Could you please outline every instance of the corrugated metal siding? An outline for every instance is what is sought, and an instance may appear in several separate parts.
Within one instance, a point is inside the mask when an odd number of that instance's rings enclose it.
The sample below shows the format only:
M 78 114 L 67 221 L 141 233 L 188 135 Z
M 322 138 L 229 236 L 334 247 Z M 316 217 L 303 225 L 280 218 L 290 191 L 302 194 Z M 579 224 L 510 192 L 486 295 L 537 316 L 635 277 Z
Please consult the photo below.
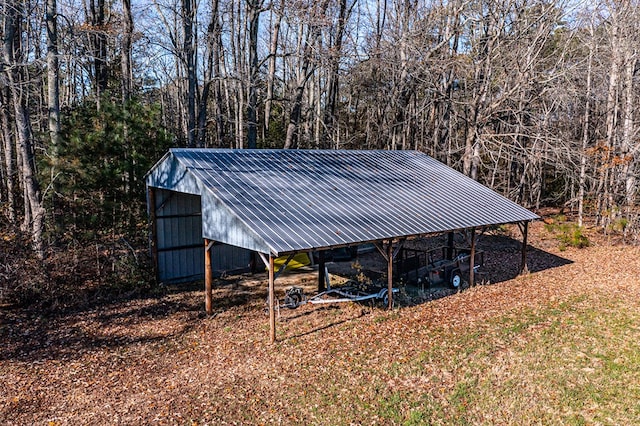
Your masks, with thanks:
M 160 252 L 169 248 L 197 244 L 202 246 L 202 233 L 201 228 L 202 220 L 201 216 L 200 197 L 198 196 L 163 190 L 157 190 L 156 195 L 157 240 L 157 247 Z
M 173 282 L 182 282 L 198 280 L 204 278 L 203 253 L 203 247 L 198 248 L 184 249 L 177 249 L 158 253 L 158 274 L 160 282 L 166 283 Z
M 261 238 L 250 228 L 231 210 L 215 196 L 208 191 L 203 192 L 203 236 L 208 239 L 221 242 L 254 251 L 268 253 L 270 249 L 266 242 Z
M 204 274 L 203 257 L 202 222 L 199 196 L 159 189 L 156 192 L 156 218 L 158 261 L 158 272 L 161 282 L 171 282 L 197 279 Z
M 146 177 L 146 182 L 147 186 L 165 189 L 178 192 L 196 195 L 200 195 L 202 191 L 201 183 L 177 160 L 173 154 L 170 152 L 152 168 Z
M 438 232 L 488 225 L 533 220 L 538 216 L 487 188 L 426 155 L 415 151 L 355 151 L 174 149 L 170 153 L 213 196 L 212 203 L 222 205 L 233 217 L 232 221 L 215 225 L 230 228 L 218 231 L 220 236 L 244 234 L 256 241 L 263 240 L 274 254 Z M 217 210 L 213 205 L 204 209 Z
M 251 257 L 251 251 L 242 248 L 224 244 L 220 244 L 212 246 L 212 269 L 215 275 L 221 275 L 225 273 L 240 270 L 248 270 L 250 265 Z
M 159 189 L 156 192 L 157 248 L 158 252 L 158 270 L 160 281 L 165 282 L 178 282 L 199 279 L 204 276 L 204 245 L 202 233 L 201 196 Z M 212 266 L 215 275 L 247 267 L 250 260 L 250 251 L 232 246 L 220 244 L 212 247 Z

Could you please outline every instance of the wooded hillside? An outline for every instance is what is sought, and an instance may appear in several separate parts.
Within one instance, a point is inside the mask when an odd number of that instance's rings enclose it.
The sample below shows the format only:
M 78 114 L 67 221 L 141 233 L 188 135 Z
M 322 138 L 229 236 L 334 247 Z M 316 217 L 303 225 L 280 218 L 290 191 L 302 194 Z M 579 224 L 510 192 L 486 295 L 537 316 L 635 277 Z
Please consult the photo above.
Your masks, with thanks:
M 574 210 L 579 224 L 588 216 L 605 231 L 616 231 L 637 242 L 640 230 L 637 194 L 639 150 L 638 83 L 639 9 L 636 1 L 579 2 L 543 0 L 396 0 L 322 0 L 318 1 L 250 0 L 137 0 L 46 0 L 1 0 L 0 7 L 3 41 L 0 74 L 0 113 L 1 157 L 0 216 L 9 229 L 23 229 L 37 258 L 51 257 L 57 249 L 82 245 L 108 234 L 126 254 L 133 234 L 144 240 L 145 217 L 143 175 L 169 146 L 245 148 L 410 149 L 422 150 L 529 208 L 552 205 Z

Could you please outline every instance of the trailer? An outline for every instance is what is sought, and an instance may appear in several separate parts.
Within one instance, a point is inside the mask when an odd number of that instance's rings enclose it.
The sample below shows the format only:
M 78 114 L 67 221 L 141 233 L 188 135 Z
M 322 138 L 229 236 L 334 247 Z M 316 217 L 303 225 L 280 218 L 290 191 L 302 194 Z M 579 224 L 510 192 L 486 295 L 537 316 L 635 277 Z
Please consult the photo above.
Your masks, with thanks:
M 467 248 L 459 248 L 443 246 L 429 250 L 410 249 L 406 248 L 401 249 L 395 268 L 398 274 L 398 278 L 409 284 L 425 284 L 429 287 L 447 285 L 457 290 L 469 275 L 471 250 Z M 484 265 L 484 252 L 478 249 L 475 253 L 474 262 L 474 272 L 478 272 L 479 268 Z
M 309 298 L 308 299 L 301 287 L 293 286 L 286 290 L 283 303 L 278 305 L 281 308 L 285 308 L 294 309 L 307 303 L 314 304 L 346 303 L 349 302 L 361 302 L 369 300 L 379 302 L 384 306 L 388 306 L 388 289 L 371 285 L 363 285 L 351 280 L 345 284 L 338 287 L 330 288 Z M 392 293 L 398 293 L 399 289 L 393 288 Z

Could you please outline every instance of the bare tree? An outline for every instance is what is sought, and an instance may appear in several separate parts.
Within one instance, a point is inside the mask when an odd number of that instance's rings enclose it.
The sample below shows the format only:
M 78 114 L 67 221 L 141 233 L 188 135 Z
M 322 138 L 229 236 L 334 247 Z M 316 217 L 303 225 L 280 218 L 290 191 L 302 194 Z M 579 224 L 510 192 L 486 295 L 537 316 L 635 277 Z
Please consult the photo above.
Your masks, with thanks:
M 259 67 L 258 52 L 258 40 L 259 20 L 263 5 L 263 0 L 247 0 L 248 42 L 248 61 L 249 65 L 248 76 L 248 85 L 247 122 L 248 126 L 247 139 L 247 147 L 254 150 L 257 146 L 257 115 L 258 99 L 257 88 Z
M 133 89 L 132 53 L 132 48 L 134 25 L 131 4 L 131 0 L 122 0 L 123 17 L 122 18 L 122 42 L 120 55 L 121 59 L 122 85 L 122 98 L 125 102 L 131 99 Z
M 3 51 L 4 62 L 2 71 L 7 79 L 14 108 L 14 114 L 17 137 L 17 151 L 20 160 L 19 165 L 22 184 L 25 196 L 25 216 L 22 228 L 31 232 L 34 251 L 38 258 L 43 259 L 44 255 L 43 236 L 45 211 L 42 202 L 35 166 L 35 157 L 26 91 L 28 87 L 25 71 L 25 60 L 22 42 L 23 41 L 22 24 L 26 18 L 26 11 L 24 2 L 20 1 L 9 6 L 5 3 L 3 25 L 4 42 Z
M 588 43 L 588 47 L 589 51 L 587 60 L 585 104 L 584 108 L 582 130 L 582 139 L 580 155 L 579 189 L 578 196 L 578 225 L 583 227 L 584 219 L 584 210 L 586 186 L 587 156 L 587 152 L 588 144 L 590 139 L 589 134 L 589 130 L 591 111 L 591 90 L 592 80 L 593 60 L 596 46 L 592 43 Z M 589 26 L 590 38 L 594 40 L 594 30 L 593 24 Z
M 93 90 L 96 97 L 98 108 L 100 108 L 100 98 L 106 92 L 108 85 L 108 63 L 107 24 L 107 6 L 104 0 L 88 0 L 89 4 L 85 6 L 87 16 L 89 20 L 89 34 L 91 54 L 93 65 Z
M 198 83 L 196 65 L 196 54 L 194 29 L 196 13 L 196 6 L 194 0 L 181 0 L 182 10 L 181 8 L 183 31 L 183 45 L 181 53 L 184 66 L 186 70 L 187 90 L 186 94 L 187 110 L 187 146 L 192 147 L 196 145 L 197 138 L 196 131 L 196 123 L 197 87 Z
M 264 110 L 264 128 L 268 131 L 271 118 L 271 112 L 274 95 L 274 88 L 278 51 L 280 32 L 280 28 L 284 11 L 285 0 L 280 0 L 277 10 L 274 11 L 273 4 L 271 8 L 272 24 L 269 50 L 268 65 L 266 96 Z
M 57 14 L 57 4 L 56 0 L 47 0 L 46 5 L 46 15 L 45 15 L 47 30 L 47 63 L 48 123 L 51 145 L 51 150 L 50 154 L 54 161 L 56 161 L 59 147 L 60 121 L 60 101 L 59 78 L 58 43 Z
M 329 0 L 324 0 L 319 4 L 315 4 L 309 15 L 309 22 L 300 44 L 302 49 L 298 53 L 299 63 L 296 72 L 296 79 L 293 86 L 293 92 L 284 148 L 287 149 L 297 147 L 297 134 L 302 114 L 303 100 L 306 84 L 313 75 L 315 70 L 316 65 L 313 53 L 317 42 L 321 34 L 321 27 L 322 19 L 329 5 Z
M 3 171 L 7 203 L 7 218 L 12 225 L 15 225 L 17 220 L 16 215 L 16 207 L 15 190 L 16 184 L 15 179 L 16 175 L 15 160 L 15 156 L 13 146 L 13 141 L 10 128 L 11 119 L 10 112 L 10 88 L 6 86 L 0 88 L 0 122 L 3 145 L 4 170 Z
M 211 89 L 213 88 L 213 95 L 216 129 L 216 144 L 222 143 L 224 136 L 224 129 L 222 111 L 222 97 L 220 80 L 221 78 L 220 72 L 221 48 L 221 25 L 219 15 L 219 0 L 212 0 L 211 5 L 211 14 L 206 35 L 207 42 L 205 54 L 202 89 L 198 109 L 198 146 L 207 146 L 207 124 Z

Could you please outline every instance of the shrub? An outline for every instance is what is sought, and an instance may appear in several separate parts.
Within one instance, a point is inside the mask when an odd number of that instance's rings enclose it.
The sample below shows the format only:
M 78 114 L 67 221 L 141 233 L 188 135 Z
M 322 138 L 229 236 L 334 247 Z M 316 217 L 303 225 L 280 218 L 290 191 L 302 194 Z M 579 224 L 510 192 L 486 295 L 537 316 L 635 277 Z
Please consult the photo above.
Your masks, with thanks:
M 565 222 L 566 217 L 562 216 L 557 216 L 553 222 L 545 224 L 545 230 L 555 235 L 560 244 L 559 245 L 560 250 L 564 251 L 568 246 L 578 248 L 584 248 L 589 246 L 590 242 L 588 238 L 584 233 L 584 228 L 574 223 L 569 222 Z

